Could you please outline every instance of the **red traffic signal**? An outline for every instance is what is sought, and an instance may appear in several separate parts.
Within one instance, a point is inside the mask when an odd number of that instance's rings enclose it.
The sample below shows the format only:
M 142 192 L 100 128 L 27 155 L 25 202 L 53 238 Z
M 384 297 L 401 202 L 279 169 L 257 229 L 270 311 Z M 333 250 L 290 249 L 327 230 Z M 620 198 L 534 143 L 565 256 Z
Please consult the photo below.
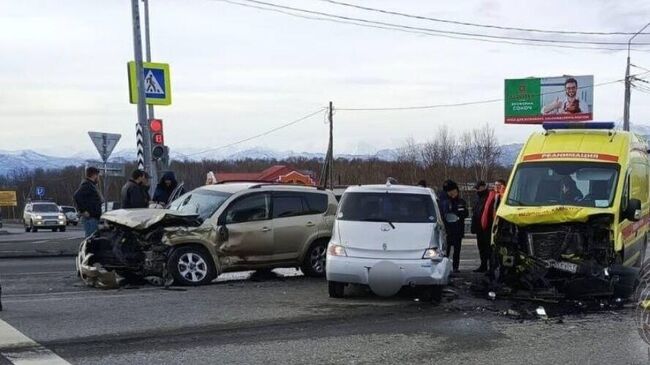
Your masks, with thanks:
M 163 123 L 162 119 L 149 119 L 149 128 L 151 135 L 151 153 L 152 159 L 157 160 L 163 157 L 165 152 L 164 144 Z
M 160 119 L 151 119 L 149 120 L 150 132 L 153 133 L 162 133 L 163 131 L 163 121 Z

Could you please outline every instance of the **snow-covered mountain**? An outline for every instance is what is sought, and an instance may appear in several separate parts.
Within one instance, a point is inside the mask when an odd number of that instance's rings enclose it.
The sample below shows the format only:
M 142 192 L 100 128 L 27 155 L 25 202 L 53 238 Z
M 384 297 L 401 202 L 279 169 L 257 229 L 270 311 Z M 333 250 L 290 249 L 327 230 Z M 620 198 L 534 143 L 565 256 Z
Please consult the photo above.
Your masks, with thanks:
M 89 160 L 98 161 L 97 153 L 89 152 L 79 152 L 67 157 L 52 156 L 36 152 L 32 150 L 4 151 L 0 150 L 0 175 L 5 175 L 17 170 L 31 170 L 39 168 L 48 169 L 59 169 L 69 166 L 79 166 L 85 164 Z M 183 161 L 185 160 L 198 161 L 206 159 L 211 160 L 233 160 L 254 159 L 281 160 L 292 158 L 324 159 L 325 153 L 286 151 L 280 151 L 259 147 L 246 149 L 236 150 L 237 149 L 208 151 L 210 149 L 183 149 L 177 150 L 171 149 L 170 154 L 171 159 Z M 390 149 L 384 149 L 372 154 L 337 154 L 336 157 L 352 159 L 357 158 L 363 159 L 376 158 L 383 160 L 395 160 L 396 152 Z M 134 161 L 136 156 L 136 149 L 125 149 L 114 152 L 111 156 L 109 162 L 127 162 Z
M 290 158 L 314 158 L 321 159 L 325 158 L 325 153 L 299 152 L 289 150 L 281 151 L 260 147 L 241 149 L 235 147 L 213 150 L 209 147 L 203 148 L 191 148 L 171 149 L 170 153 L 173 160 L 188 160 L 192 161 L 209 160 L 232 160 L 253 159 L 282 160 Z M 98 160 L 98 155 L 95 151 L 79 152 L 67 157 L 54 156 L 30 150 L 6 151 L 0 150 L 0 175 L 6 175 L 14 171 L 23 169 L 32 170 L 37 168 L 50 169 L 59 169 L 68 166 L 77 166 L 82 165 L 88 160 Z M 353 153 L 335 155 L 339 158 L 356 159 L 366 159 L 375 158 L 387 161 L 396 161 L 398 149 L 385 149 L 377 150 L 366 144 L 360 144 Z M 522 143 L 512 144 L 502 145 L 502 153 L 499 159 L 499 164 L 512 167 L 523 145 Z M 113 152 L 110 162 L 127 162 L 135 160 L 136 149 L 124 149 Z M 650 141 L 650 125 L 640 124 L 631 126 L 633 130 Z

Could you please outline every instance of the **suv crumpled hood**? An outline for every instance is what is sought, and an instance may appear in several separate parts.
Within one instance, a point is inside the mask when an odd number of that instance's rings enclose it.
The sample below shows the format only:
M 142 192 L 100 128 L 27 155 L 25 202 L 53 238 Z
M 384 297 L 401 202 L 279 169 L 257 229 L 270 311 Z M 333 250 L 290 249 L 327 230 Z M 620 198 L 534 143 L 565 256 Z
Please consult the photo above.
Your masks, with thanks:
M 552 206 L 513 207 L 505 205 L 501 205 L 497 212 L 497 216 L 507 221 L 517 225 L 524 226 L 535 224 L 551 224 L 577 222 L 584 223 L 588 221 L 590 216 L 597 214 L 612 213 L 610 208 L 600 208 L 556 205 Z
M 197 214 L 191 214 L 165 209 L 154 209 L 144 208 L 142 209 L 122 209 L 110 211 L 102 215 L 102 219 L 108 222 L 128 227 L 137 230 L 144 230 L 160 223 L 172 223 L 168 225 L 179 225 L 196 226 L 200 225 Z

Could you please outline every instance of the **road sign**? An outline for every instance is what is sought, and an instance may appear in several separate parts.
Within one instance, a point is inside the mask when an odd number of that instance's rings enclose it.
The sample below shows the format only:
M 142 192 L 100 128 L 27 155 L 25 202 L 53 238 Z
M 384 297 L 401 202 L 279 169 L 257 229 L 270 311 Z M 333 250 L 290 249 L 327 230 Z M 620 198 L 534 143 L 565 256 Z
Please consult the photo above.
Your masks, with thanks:
M 40 197 L 43 197 L 45 194 L 45 188 L 40 186 L 39 186 L 35 188 L 36 195 Z
M 10 206 L 14 207 L 18 205 L 17 204 L 16 191 L 0 191 L 0 206 Z
M 171 89 L 169 64 L 159 63 L 143 62 L 144 84 L 146 103 L 152 105 L 171 105 Z M 136 70 L 135 62 L 131 60 L 128 64 L 129 91 L 130 97 L 130 103 L 137 104 L 138 100 L 138 96 Z
M 97 132 L 88 132 L 89 135 L 97 150 L 98 151 L 103 162 L 106 162 L 121 137 L 120 134 L 107 133 Z
M 125 177 L 125 165 L 122 163 L 106 163 L 104 167 L 99 167 L 103 174 L 106 176 Z M 104 166 L 104 162 L 98 161 L 88 160 L 86 162 L 86 166 Z

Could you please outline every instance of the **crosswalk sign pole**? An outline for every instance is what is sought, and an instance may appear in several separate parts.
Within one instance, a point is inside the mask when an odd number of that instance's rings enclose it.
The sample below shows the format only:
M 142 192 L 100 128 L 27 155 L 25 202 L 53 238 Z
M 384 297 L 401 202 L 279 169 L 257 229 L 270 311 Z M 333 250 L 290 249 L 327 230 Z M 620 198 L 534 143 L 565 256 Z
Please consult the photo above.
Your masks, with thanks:
M 156 169 L 152 168 L 151 143 L 151 136 L 147 119 L 146 100 L 144 85 L 144 76 L 141 33 L 139 5 L 139 0 L 131 0 L 132 6 L 133 33 L 134 49 L 134 57 L 136 72 L 138 100 L 137 104 L 138 118 L 138 124 L 142 127 L 144 150 L 144 169 L 151 177 L 151 190 L 155 185 L 157 181 Z M 153 194 L 153 190 L 149 193 Z

